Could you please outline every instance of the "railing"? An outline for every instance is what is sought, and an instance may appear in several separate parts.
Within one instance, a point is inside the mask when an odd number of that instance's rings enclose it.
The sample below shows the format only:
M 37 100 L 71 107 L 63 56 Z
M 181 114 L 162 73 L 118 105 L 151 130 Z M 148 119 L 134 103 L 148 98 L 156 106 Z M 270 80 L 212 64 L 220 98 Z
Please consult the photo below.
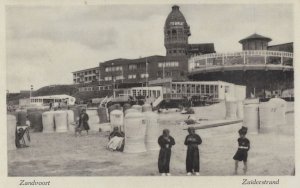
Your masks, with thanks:
M 153 103 L 153 107 L 155 107 L 159 105 L 163 100 L 163 96 L 161 94 Z
M 218 67 L 233 66 L 237 65 L 238 66 L 245 66 L 260 65 L 267 66 L 271 65 L 293 67 L 293 53 L 287 52 L 278 51 L 258 50 L 253 50 L 251 51 L 247 51 L 227 53 L 215 53 L 202 55 L 198 55 L 192 56 L 189 60 L 189 71 L 191 72 L 207 68 L 208 67 Z

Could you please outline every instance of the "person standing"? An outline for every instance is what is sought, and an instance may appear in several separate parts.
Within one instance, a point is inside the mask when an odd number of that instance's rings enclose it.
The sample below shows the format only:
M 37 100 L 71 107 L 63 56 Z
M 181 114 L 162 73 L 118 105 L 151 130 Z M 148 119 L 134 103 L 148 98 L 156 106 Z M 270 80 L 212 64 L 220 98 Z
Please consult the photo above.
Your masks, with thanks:
M 237 141 L 238 141 L 238 149 L 233 158 L 235 161 L 235 170 L 234 174 L 237 174 L 238 166 L 238 162 L 243 160 L 244 166 L 243 170 L 245 175 L 247 171 L 247 164 L 248 152 L 250 149 L 250 142 L 245 136 L 247 133 L 247 127 L 242 126 L 242 127 L 238 132 L 240 137 L 239 137 Z
M 169 176 L 171 175 L 170 172 L 169 167 L 171 155 L 171 149 L 174 144 L 175 146 L 175 141 L 173 137 L 171 135 L 170 137 L 170 132 L 168 129 L 164 129 L 163 132 L 163 133 L 158 139 L 158 143 L 161 149 L 160 149 L 158 161 L 158 164 L 159 174 L 160 172 L 162 176 L 166 176 L 165 175 Z
M 193 174 L 191 173 L 195 173 L 195 175 L 201 175 L 199 174 L 200 168 L 199 157 L 199 153 L 198 144 L 199 146 L 202 142 L 202 141 L 201 137 L 197 134 L 195 132 L 195 128 L 193 127 L 189 127 L 188 129 L 188 133 L 189 133 L 186 137 L 184 144 L 187 146 L 186 165 L 186 169 L 188 177 L 189 176 Z
M 90 128 L 88 123 L 89 117 L 87 113 L 86 114 L 86 109 L 82 109 L 79 120 L 79 127 L 83 127 L 83 129 L 87 131 L 87 135 Z

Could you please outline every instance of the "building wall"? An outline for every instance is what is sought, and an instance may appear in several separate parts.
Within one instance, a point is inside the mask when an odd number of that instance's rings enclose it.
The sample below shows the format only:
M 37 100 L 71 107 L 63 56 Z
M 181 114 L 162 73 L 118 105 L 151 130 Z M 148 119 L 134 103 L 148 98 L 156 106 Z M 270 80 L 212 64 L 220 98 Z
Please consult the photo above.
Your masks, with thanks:
M 100 81 L 99 71 L 99 67 L 94 67 L 96 68 L 87 69 L 74 72 L 73 73 L 73 83 L 76 84 L 86 84 L 88 83 Z
M 243 50 L 267 50 L 268 42 L 264 40 L 254 39 L 250 40 L 248 40 L 243 42 L 242 47 L 243 45 Z
M 285 44 L 281 44 L 270 46 L 268 46 L 268 50 L 273 51 L 282 51 L 289 52 L 293 53 L 293 43 L 283 43 Z

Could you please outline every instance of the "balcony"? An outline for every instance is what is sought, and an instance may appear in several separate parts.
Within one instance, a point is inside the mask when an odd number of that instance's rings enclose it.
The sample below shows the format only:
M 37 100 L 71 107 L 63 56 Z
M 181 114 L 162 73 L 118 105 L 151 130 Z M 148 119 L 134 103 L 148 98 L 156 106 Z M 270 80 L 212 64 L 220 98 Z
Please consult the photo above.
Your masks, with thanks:
M 192 56 L 189 60 L 189 73 L 191 74 L 195 73 L 208 72 L 241 70 L 278 70 L 289 71 L 293 70 L 293 53 L 278 51 L 256 50 L 251 51 L 246 51 L 230 53 L 216 53 L 201 55 Z

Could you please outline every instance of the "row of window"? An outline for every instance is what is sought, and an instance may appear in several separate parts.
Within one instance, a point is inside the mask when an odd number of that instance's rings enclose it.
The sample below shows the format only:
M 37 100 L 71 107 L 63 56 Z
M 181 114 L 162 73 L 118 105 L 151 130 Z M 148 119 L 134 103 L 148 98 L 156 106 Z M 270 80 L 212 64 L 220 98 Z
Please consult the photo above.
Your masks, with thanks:
M 40 99 L 30 99 L 31 103 L 43 103 L 43 99 L 42 98 Z M 62 102 L 62 99 L 50 99 L 54 102 Z M 45 101 L 49 101 L 50 100 L 49 99 L 47 99 L 45 99 Z M 63 100 L 65 100 L 64 98 Z
M 112 81 L 113 79 L 113 77 L 112 76 L 108 76 L 103 79 L 106 81 Z M 114 77 L 116 81 L 117 80 L 122 80 L 125 78 L 121 75 Z
M 168 35 L 172 35 L 171 34 L 173 35 L 180 34 L 187 34 L 187 30 L 186 32 L 182 29 L 176 29 L 178 30 L 175 29 L 170 30 L 172 31 L 168 30 L 166 34 Z
M 86 82 L 93 81 L 97 81 L 99 77 L 97 76 L 88 76 L 90 77 L 79 78 L 72 80 L 76 83 L 77 82 L 78 83 L 82 81 Z
M 168 54 L 187 54 L 187 51 L 185 50 L 168 50 Z
M 105 68 L 105 72 L 123 71 L 121 70 L 123 70 L 123 67 L 121 66 L 114 66 L 112 67 L 107 67 Z M 128 69 L 132 71 L 133 70 L 137 70 L 139 68 L 143 68 L 147 65 L 143 64 L 129 64 L 128 67 Z
M 128 70 L 136 70 L 137 69 L 137 65 L 135 64 L 130 64 L 128 68 L 130 69 Z
M 158 67 L 178 67 L 179 66 L 179 62 L 160 62 L 159 64 L 158 62 Z
M 161 77 L 159 78 L 164 77 L 170 77 L 175 76 L 173 77 L 178 76 L 180 76 L 178 75 L 184 76 L 184 75 L 183 71 L 181 74 L 180 71 L 176 70 L 172 71 L 158 71 L 157 73 L 157 77 Z
M 121 66 L 110 66 L 112 67 L 107 67 L 105 68 L 105 72 L 109 72 L 122 71 L 123 69 L 123 67 Z
M 177 92 L 178 93 L 190 93 L 207 94 L 217 94 L 218 92 L 218 85 L 190 85 L 176 84 L 172 84 L 172 90 Z
M 98 86 L 96 87 L 85 87 L 79 88 L 79 92 L 90 91 L 96 91 L 111 90 L 112 88 L 112 86 Z
M 42 103 L 43 101 L 43 99 L 31 99 L 31 101 L 30 99 L 31 103 Z
M 74 78 L 76 76 L 80 76 L 92 74 L 98 74 L 99 72 L 99 70 L 91 70 L 89 71 L 82 72 L 76 73 L 74 73 Z
M 132 75 L 128 75 L 128 79 L 136 79 L 137 77 L 137 75 L 135 74 L 130 74 Z M 140 78 L 148 78 L 149 76 L 149 74 L 145 73 L 141 74 L 140 73 Z M 117 80 L 121 80 L 125 79 L 124 76 L 121 75 L 119 76 L 114 77 L 116 81 Z M 112 76 L 108 76 L 103 79 L 106 81 L 112 81 L 113 79 L 113 77 Z

